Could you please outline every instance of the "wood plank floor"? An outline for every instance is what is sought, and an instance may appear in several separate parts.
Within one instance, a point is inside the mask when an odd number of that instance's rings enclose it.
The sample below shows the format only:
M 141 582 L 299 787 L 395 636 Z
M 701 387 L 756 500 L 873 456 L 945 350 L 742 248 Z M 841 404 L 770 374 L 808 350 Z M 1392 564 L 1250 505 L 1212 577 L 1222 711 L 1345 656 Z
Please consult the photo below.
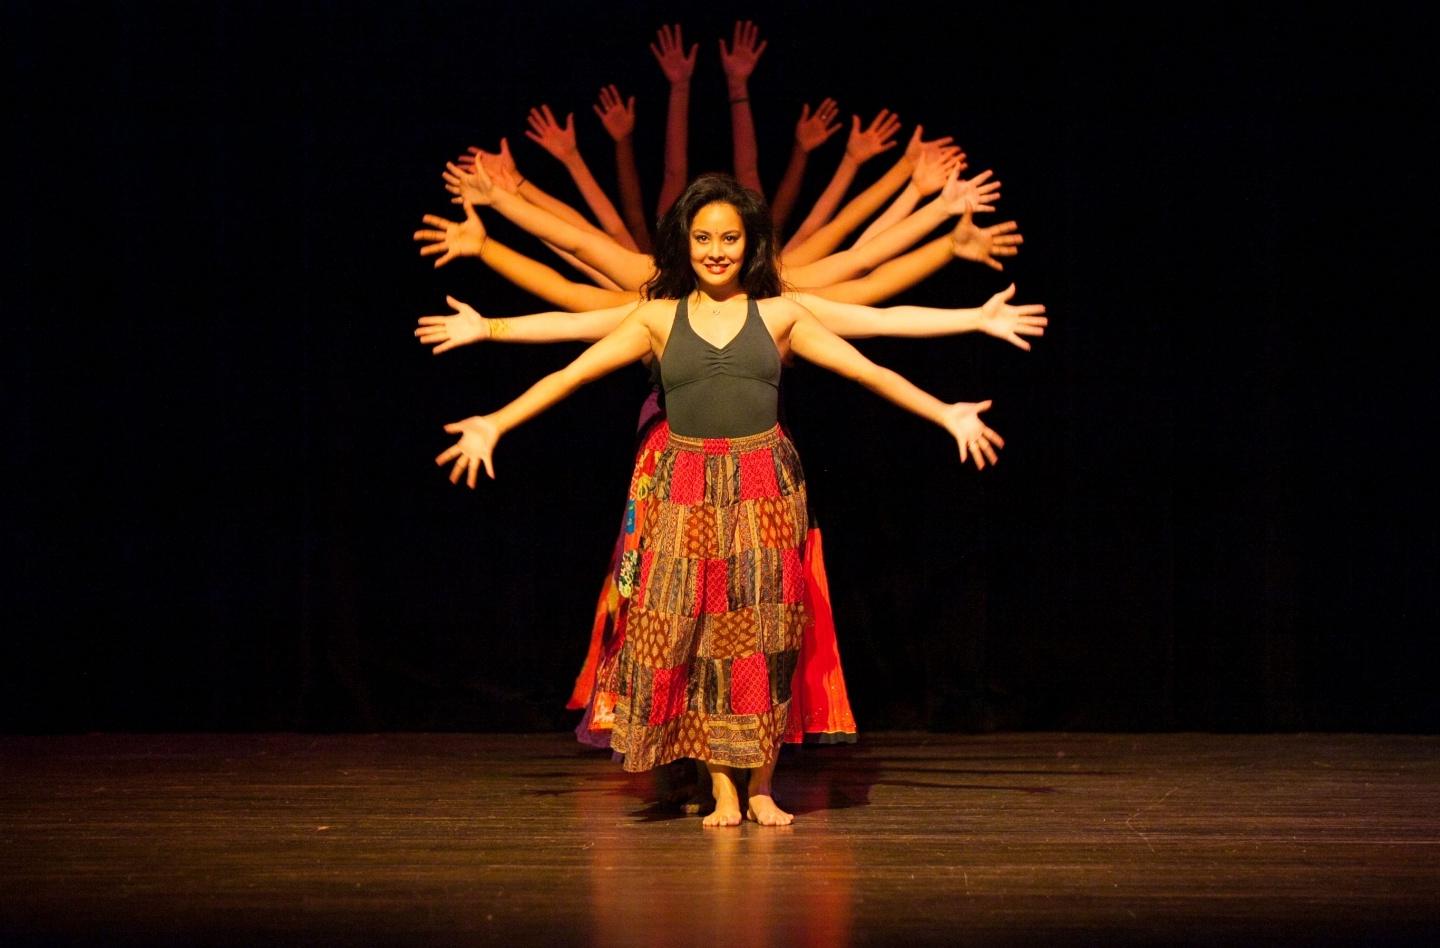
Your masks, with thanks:
M 787 749 L 776 788 L 798 819 L 789 829 L 702 830 L 699 821 L 655 808 L 650 776 L 624 774 L 604 753 L 579 748 L 568 735 L 107 735 L 0 738 L 0 942 L 7 944 L 701 944 L 771 945 L 918 944 L 1426 944 L 1440 941 L 1440 739 L 1422 736 L 1013 734 L 980 735 L 868 734 L 854 747 Z

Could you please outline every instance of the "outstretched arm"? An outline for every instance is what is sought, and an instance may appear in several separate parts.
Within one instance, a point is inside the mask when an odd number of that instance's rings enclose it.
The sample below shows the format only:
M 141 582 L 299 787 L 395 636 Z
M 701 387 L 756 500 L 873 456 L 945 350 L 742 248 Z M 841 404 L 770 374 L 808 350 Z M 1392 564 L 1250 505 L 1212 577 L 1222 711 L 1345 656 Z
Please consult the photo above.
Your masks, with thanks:
M 758 41 L 758 27 L 749 20 L 735 22 L 732 45 L 728 50 L 723 39 L 718 41 L 723 71 L 726 77 L 732 124 L 734 175 L 742 185 L 764 195 L 758 172 L 758 153 L 752 114 L 749 103 L 748 80 L 769 41 Z
M 616 85 L 612 84 L 600 90 L 599 101 L 593 108 L 615 143 L 617 175 L 621 200 L 621 211 L 638 250 L 648 253 L 651 247 L 650 228 L 643 209 L 643 198 L 633 145 L 633 132 L 635 124 L 635 95 L 624 101 Z
M 458 483 L 462 475 L 473 490 L 482 464 L 489 478 L 494 478 L 492 457 L 495 446 L 503 435 L 567 397 L 578 388 L 642 357 L 652 350 L 651 332 L 641 307 L 629 315 L 619 327 L 594 344 L 562 370 L 546 376 L 515 400 L 490 415 L 472 417 L 443 426 L 446 432 L 460 436 L 456 443 L 435 458 L 438 467 L 454 462 L 450 477 L 451 483 Z
M 539 109 L 532 108 L 527 119 L 529 127 L 525 135 L 543 148 L 564 165 L 605 233 L 622 246 L 635 251 L 636 245 L 615 207 L 592 174 L 579 151 L 575 133 L 573 113 L 569 113 L 563 128 L 556 121 L 547 103 Z
M 688 184 L 687 148 L 689 90 L 699 44 L 693 44 L 687 54 L 684 48 L 681 27 L 677 24 L 662 26 L 657 32 L 657 43 L 652 43 L 650 47 L 670 84 L 666 133 L 664 175 L 656 213 L 657 218 L 663 216 Z
M 940 269 L 953 258 L 967 259 L 1003 272 L 1004 267 L 999 258 L 1016 256 L 1023 241 L 1016 222 L 1010 221 L 984 228 L 974 226 L 971 212 L 967 209 L 950 235 L 938 237 L 914 250 L 881 264 L 865 276 L 826 286 L 812 288 L 808 292 L 839 302 L 873 304 L 888 299 L 917 284 Z
M 472 205 L 466 203 L 464 219 L 453 221 L 434 215 L 426 215 L 421 219 L 430 228 L 415 231 L 414 239 L 425 244 L 420 250 L 421 256 L 437 256 L 434 265 L 437 269 L 460 256 L 473 256 L 518 286 L 566 310 L 577 311 L 607 308 L 638 299 L 637 292 L 604 288 L 569 280 L 554 269 L 512 249 L 489 236 Z
M 952 174 L 937 198 L 862 246 L 830 255 L 812 264 L 787 268 L 787 277 L 794 285 L 825 286 L 853 278 L 870 270 L 904 251 L 949 216 L 962 213 L 968 209 L 993 210 L 989 203 L 999 198 L 999 182 L 985 183 L 992 172 L 986 171 L 968 181 L 961 181 Z
M 883 108 L 862 132 L 859 115 L 852 115 L 852 128 L 845 153 L 832 179 L 806 218 L 785 246 L 787 251 L 797 248 L 830 219 L 853 180 L 861 164 L 875 155 L 895 147 L 893 138 L 900 126 L 900 118 Z
M 834 120 L 838 110 L 834 99 L 826 98 L 821 102 L 812 116 L 808 104 L 802 105 L 802 112 L 795 131 L 795 142 L 789 163 L 771 205 L 771 211 L 776 234 L 780 234 L 792 211 L 801 186 L 809 154 L 841 128 L 840 123 Z
M 508 139 L 502 137 L 498 154 L 487 152 L 474 146 L 469 147 L 466 154 L 459 157 L 456 162 L 464 170 L 472 173 L 477 163 L 483 168 L 496 187 L 515 194 L 572 225 L 597 234 L 605 234 L 602 230 L 588 220 L 580 212 L 564 201 L 546 192 L 533 182 L 521 175 L 508 149 Z
M 414 334 L 421 344 L 433 346 L 432 354 L 438 355 L 460 346 L 490 341 L 515 343 L 594 342 L 615 329 L 640 303 L 633 298 L 622 305 L 585 312 L 548 312 L 505 318 L 485 318 L 470 306 L 448 295 L 445 299 L 455 313 L 420 317 Z
M 994 295 L 979 308 L 947 309 L 905 305 L 881 308 L 838 302 L 812 294 L 798 292 L 790 295 L 813 314 L 825 328 L 843 338 L 896 337 L 933 337 L 981 331 L 1028 351 L 1032 345 L 1021 336 L 1041 336 L 1048 322 L 1043 305 L 1012 306 L 1009 302 L 1015 294 L 1014 284 Z
M 929 142 L 921 141 L 922 127 L 918 125 L 906 151 L 906 159 L 912 163 L 913 169 L 909 182 L 886 210 L 870 224 L 853 245 L 858 247 L 908 216 L 922 199 L 941 191 L 952 172 L 957 175 L 967 167 L 964 154 L 959 148 L 950 144 L 953 140 L 949 136 Z
M 957 441 L 962 463 L 972 459 L 978 470 L 999 461 L 994 449 L 1003 447 L 1003 438 L 979 420 L 979 413 L 992 407 L 990 402 L 946 404 L 911 383 L 898 373 L 873 363 L 847 342 L 829 331 L 812 315 L 796 304 L 800 312 L 789 329 L 789 350 L 803 358 L 855 381 L 888 400 L 946 429 Z
M 582 230 L 529 203 L 517 195 L 495 186 L 483 167 L 478 165 L 470 173 L 450 162 L 444 175 L 449 190 L 456 195 L 455 201 L 491 206 L 514 223 L 544 241 L 574 256 L 603 273 L 624 289 L 638 289 L 654 271 L 653 259 L 647 255 L 626 249 L 604 236 Z
M 785 264 L 797 266 L 811 263 L 834 251 L 845 237 L 873 215 L 888 199 L 905 185 L 912 172 L 912 165 L 903 156 L 883 176 L 849 202 L 833 219 L 796 246 L 793 237 L 781 255 Z

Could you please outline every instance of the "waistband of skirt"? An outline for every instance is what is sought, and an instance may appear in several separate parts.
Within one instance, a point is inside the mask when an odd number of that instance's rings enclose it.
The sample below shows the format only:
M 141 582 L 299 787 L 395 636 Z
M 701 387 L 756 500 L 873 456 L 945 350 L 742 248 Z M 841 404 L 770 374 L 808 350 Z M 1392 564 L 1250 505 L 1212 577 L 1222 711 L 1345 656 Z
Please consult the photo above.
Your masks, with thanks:
M 708 454 L 735 454 L 768 448 L 788 440 L 778 423 L 770 429 L 756 434 L 729 438 L 699 438 L 680 435 L 671 430 L 668 439 L 668 446 L 682 450 L 701 452 Z

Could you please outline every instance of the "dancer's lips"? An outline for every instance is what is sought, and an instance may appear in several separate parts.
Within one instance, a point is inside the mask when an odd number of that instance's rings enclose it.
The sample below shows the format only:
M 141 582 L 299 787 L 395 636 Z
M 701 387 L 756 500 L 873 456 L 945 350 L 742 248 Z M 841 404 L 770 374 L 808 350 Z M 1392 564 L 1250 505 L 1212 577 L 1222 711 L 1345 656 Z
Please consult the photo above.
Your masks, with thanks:
M 727 263 L 707 263 L 706 266 L 707 270 L 713 274 L 717 275 L 722 273 L 728 268 L 729 264 Z

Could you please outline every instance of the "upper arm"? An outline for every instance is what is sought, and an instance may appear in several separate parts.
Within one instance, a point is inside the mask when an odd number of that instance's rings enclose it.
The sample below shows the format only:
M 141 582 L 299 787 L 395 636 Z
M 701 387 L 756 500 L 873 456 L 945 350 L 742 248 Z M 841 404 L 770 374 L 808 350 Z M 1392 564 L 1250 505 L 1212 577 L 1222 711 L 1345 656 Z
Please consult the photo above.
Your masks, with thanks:
M 883 317 L 879 311 L 870 307 L 828 299 L 811 293 L 800 292 L 793 295 L 793 299 L 810 312 L 823 327 L 838 336 L 849 338 L 861 338 L 883 334 Z
M 826 328 L 812 314 L 795 304 L 803 312 L 797 316 L 790 330 L 789 341 L 790 351 L 815 364 L 853 380 L 860 380 L 874 365 L 852 345 Z
M 649 305 L 638 306 L 616 327 L 588 348 L 567 367 L 565 371 L 572 374 L 578 384 L 584 384 L 604 376 L 627 364 L 638 360 L 652 350 L 652 337 L 648 317 Z

